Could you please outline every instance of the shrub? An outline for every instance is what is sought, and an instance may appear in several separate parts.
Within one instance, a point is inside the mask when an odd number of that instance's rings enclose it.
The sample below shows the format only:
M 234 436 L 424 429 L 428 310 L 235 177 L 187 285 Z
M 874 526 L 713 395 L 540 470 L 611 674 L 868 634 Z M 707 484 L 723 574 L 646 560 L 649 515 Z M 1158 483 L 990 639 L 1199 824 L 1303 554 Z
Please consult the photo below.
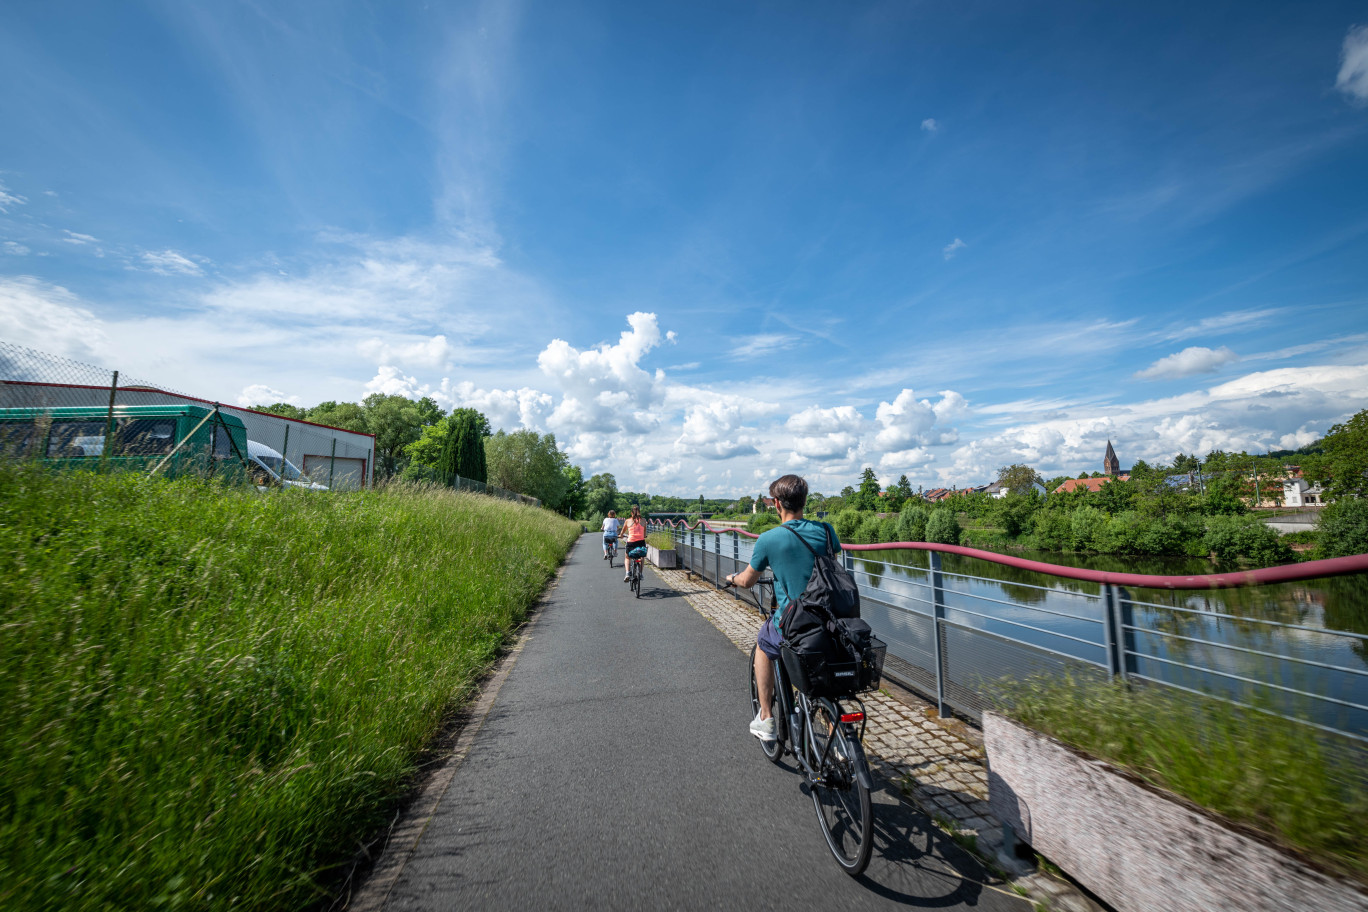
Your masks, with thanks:
M 1281 541 L 1277 533 L 1253 516 L 1233 514 L 1209 517 L 1203 547 L 1219 561 L 1230 562 L 1243 558 L 1264 566 L 1293 561 L 1294 557 L 1289 547 Z
M 994 507 L 990 515 L 1002 528 L 1007 536 L 1014 538 L 1031 530 L 1036 512 L 1039 507 L 1038 498 L 1016 494 L 1009 494 L 994 501 Z
M 1133 511 L 1124 511 L 1108 518 L 1094 531 L 1093 548 L 1102 553 L 1130 553 L 1135 551 L 1136 534 L 1140 519 L 1139 515 Z
M 872 544 L 879 542 L 879 536 L 881 521 L 877 515 L 865 513 L 855 533 L 854 543 L 863 544 Z
M 925 534 L 927 542 L 946 544 L 959 544 L 962 530 L 956 514 L 951 508 L 938 508 L 932 512 L 927 522 Z
M 1071 517 L 1071 531 L 1074 550 L 1095 550 L 1095 541 L 1108 519 L 1107 515 L 1094 507 L 1084 506 L 1074 510 Z
M 1047 550 L 1063 551 L 1073 547 L 1073 537 L 1071 525 L 1072 514 L 1062 509 L 1043 510 L 1036 515 L 1034 525 L 1034 536 L 1038 547 Z
M 879 524 L 877 541 L 886 543 L 899 541 L 898 535 L 899 523 L 899 519 L 898 515 L 889 515 L 880 520 Z
M 777 514 L 769 512 L 753 514 L 748 520 L 746 526 L 747 530 L 753 533 L 759 533 L 776 526 L 780 525 L 780 520 Z
M 860 512 L 854 509 L 845 509 L 838 513 L 832 521 L 834 527 L 840 540 L 844 542 L 855 542 L 855 535 L 863 518 Z
M 924 541 L 928 516 L 927 510 L 923 506 L 909 501 L 902 509 L 898 517 L 898 540 L 909 542 Z
M 1324 509 L 1319 524 L 1319 550 L 1324 557 L 1332 557 L 1368 553 L 1368 501 L 1360 498 L 1345 498 Z

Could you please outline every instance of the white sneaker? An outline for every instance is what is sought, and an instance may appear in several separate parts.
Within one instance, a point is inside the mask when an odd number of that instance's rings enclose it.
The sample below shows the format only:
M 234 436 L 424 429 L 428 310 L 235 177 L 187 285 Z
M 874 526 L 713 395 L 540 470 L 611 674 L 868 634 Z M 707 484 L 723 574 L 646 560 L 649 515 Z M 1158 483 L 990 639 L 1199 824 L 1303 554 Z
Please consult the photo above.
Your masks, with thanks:
M 750 724 L 749 729 L 751 734 L 763 741 L 768 742 L 776 741 L 776 724 L 773 716 L 767 719 L 762 720 L 758 714 Z

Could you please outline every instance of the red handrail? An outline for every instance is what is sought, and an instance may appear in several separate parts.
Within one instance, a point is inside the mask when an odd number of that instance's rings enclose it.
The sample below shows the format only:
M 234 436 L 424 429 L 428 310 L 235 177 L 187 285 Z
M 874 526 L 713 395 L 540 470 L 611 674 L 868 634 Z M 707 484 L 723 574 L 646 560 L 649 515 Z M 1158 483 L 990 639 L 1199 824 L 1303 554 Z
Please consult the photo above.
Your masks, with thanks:
M 1011 567 L 1089 582 L 1145 588 L 1183 590 L 1205 590 L 1318 579 L 1368 571 L 1368 554 L 1364 554 L 1244 571 L 1206 575 L 1172 576 L 1100 571 L 1058 565 L 961 546 L 921 542 L 900 542 L 875 544 L 842 544 L 845 551 L 913 550 L 934 551 L 971 557 Z M 717 533 L 734 532 L 756 539 L 758 534 L 736 529 L 715 529 L 702 519 L 692 527 L 682 520 L 677 523 L 687 530 L 703 527 L 705 531 Z M 665 520 L 673 527 L 675 522 Z

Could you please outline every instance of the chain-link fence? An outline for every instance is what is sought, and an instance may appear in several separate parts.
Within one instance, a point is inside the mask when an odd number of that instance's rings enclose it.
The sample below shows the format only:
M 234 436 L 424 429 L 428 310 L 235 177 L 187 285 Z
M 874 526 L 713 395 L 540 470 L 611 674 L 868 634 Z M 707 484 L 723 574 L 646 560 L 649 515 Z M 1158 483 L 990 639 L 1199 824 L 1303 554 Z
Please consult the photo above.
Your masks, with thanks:
M 176 441 L 165 436 L 186 432 L 171 425 L 168 417 L 189 408 L 213 410 L 245 428 L 246 452 L 238 455 L 258 482 L 323 487 L 333 490 L 353 490 L 371 485 L 374 474 L 374 436 L 200 399 L 165 386 L 10 343 L 0 341 L 0 423 L 6 430 L 0 444 L 7 455 L 31 454 L 47 458 L 82 459 L 98 457 L 107 462 L 116 441 L 119 455 L 146 455 L 175 448 Z

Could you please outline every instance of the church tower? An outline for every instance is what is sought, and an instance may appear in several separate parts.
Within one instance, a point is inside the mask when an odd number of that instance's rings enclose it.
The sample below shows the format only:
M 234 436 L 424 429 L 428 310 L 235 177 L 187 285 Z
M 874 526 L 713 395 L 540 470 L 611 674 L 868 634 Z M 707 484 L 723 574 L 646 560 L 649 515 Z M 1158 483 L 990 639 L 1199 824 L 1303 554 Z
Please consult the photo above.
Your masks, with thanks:
M 1114 477 L 1120 474 L 1119 460 L 1117 456 L 1110 440 L 1108 440 L 1106 451 L 1104 457 L 1104 463 L 1103 470 L 1104 474 Z

